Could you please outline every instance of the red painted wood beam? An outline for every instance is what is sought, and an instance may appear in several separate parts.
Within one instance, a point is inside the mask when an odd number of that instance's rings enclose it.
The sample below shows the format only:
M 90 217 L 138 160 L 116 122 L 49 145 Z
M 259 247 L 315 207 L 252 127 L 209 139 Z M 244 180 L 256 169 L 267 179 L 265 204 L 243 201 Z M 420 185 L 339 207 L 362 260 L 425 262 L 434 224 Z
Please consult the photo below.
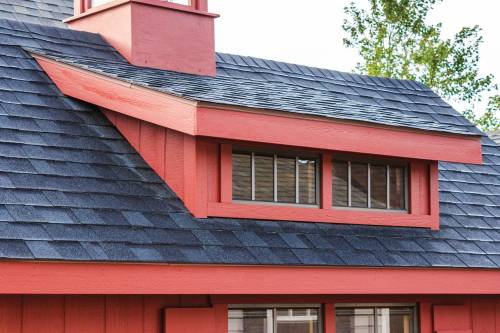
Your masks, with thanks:
M 441 161 L 482 164 L 482 148 L 479 136 L 469 136 L 439 133 L 428 131 L 407 129 L 376 125 L 358 122 L 343 122 L 317 117 L 299 116 L 283 112 L 267 111 L 234 110 L 229 108 L 205 107 L 198 108 L 197 117 L 197 135 L 244 141 L 249 141 L 328 150 L 406 158 Z
M 458 269 L 376 268 L 308 267 L 187 265 L 144 264 L 76 263 L 48 262 L 5 262 L 0 262 L 0 294 L 208 294 L 231 295 L 241 294 L 264 295 L 285 295 L 289 294 L 302 295 L 314 294 L 373 295 L 377 294 L 394 295 L 422 294 L 500 294 L 500 270 L 476 269 Z

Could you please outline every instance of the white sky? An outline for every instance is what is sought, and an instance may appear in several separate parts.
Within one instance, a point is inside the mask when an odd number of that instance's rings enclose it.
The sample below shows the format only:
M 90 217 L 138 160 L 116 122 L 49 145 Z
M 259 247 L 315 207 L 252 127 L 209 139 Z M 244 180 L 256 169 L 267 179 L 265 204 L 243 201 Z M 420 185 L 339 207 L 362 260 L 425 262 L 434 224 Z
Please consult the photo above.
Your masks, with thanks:
M 341 27 L 344 17 L 343 8 L 352 0 L 209 0 L 210 11 L 222 15 L 216 21 L 216 49 L 220 52 L 233 53 L 345 71 L 352 71 L 358 59 L 356 51 L 343 46 L 342 41 L 344 34 Z M 483 74 L 492 73 L 496 76 L 496 82 L 500 83 L 500 11 L 500 0 L 445 0 L 431 12 L 430 23 L 442 22 L 444 35 L 449 38 L 463 26 L 481 25 L 483 32 L 484 42 L 481 48 L 480 70 Z M 368 0 L 354 0 L 363 5 Z

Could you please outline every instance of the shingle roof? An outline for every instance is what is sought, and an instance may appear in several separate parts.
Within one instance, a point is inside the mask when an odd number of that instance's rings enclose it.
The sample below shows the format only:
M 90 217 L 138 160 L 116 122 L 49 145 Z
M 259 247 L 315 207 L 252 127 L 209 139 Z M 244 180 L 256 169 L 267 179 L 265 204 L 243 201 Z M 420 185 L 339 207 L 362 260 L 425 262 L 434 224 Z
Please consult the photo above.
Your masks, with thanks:
M 11 259 L 116 261 L 186 263 L 371 266 L 462 267 L 500 267 L 500 147 L 487 138 L 483 138 L 484 166 L 444 163 L 440 165 L 441 231 L 433 231 L 426 229 L 246 220 L 213 218 L 198 220 L 192 217 L 180 201 L 96 108 L 62 95 L 23 47 L 57 51 L 69 55 L 84 55 L 109 61 L 122 59 L 96 35 L 11 21 L 0 20 L 0 257 Z M 459 116 L 451 112 L 448 118 L 466 126 Z M 439 117 L 439 112 L 427 109 L 429 117 Z M 243 64 L 239 72 L 249 70 Z M 220 67 L 225 68 L 225 62 L 219 60 Z
M 64 27 L 62 20 L 72 15 L 73 13 L 73 0 L 0 0 L 0 19 L 7 19 L 55 26 Z

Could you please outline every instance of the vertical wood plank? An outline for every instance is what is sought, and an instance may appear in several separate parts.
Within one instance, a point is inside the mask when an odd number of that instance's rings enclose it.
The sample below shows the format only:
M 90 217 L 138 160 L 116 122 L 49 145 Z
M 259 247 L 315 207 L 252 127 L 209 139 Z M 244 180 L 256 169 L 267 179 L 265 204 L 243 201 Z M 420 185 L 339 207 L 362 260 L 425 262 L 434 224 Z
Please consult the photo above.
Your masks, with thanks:
M 432 308 L 432 304 L 429 302 L 422 302 L 420 303 L 419 304 L 419 321 L 420 333 L 433 333 L 433 329 Z
M 106 296 L 106 333 L 143 333 L 143 322 L 144 318 L 143 298 L 142 296 Z
M 138 151 L 140 150 L 140 120 L 128 116 L 117 114 L 115 125 L 117 128 L 123 135 L 132 146 Z
M 216 323 L 215 332 L 218 333 L 227 333 L 228 331 L 228 306 L 225 304 L 216 304 L 215 306 L 214 304 L 215 312 Z
M 222 203 L 228 203 L 232 202 L 232 146 L 229 144 L 220 144 L 220 175 L 221 191 L 221 195 L 220 193 Z
M 196 209 L 194 212 L 195 217 L 202 218 L 206 218 L 208 209 L 208 169 L 207 152 L 207 148 L 208 144 L 204 142 L 197 139 L 196 144 L 196 171 L 196 184 L 195 182 L 196 189 L 195 191 Z
M 183 168 L 184 172 L 184 202 L 188 209 L 196 214 L 196 210 L 197 202 L 196 200 L 198 188 L 197 187 L 197 159 L 196 152 L 197 154 L 196 145 L 197 145 L 196 138 L 185 134 L 184 137 L 184 164 Z
M 22 323 L 22 296 L 10 295 L 0 295 L 0 333 L 21 333 Z
M 429 212 L 431 216 L 432 222 L 431 228 L 434 230 L 439 230 L 440 225 L 439 196 L 439 177 L 438 162 L 434 162 L 430 164 L 429 177 Z
M 165 178 L 165 163 L 164 165 L 165 157 L 165 128 L 154 124 L 143 121 L 141 121 L 140 140 L 140 148 L 139 152 L 144 159 L 154 170 L 160 177 Z
M 321 209 L 332 209 L 332 154 L 327 152 L 322 154 L 321 161 L 321 166 L 320 170 L 321 174 L 320 200 L 321 205 Z
M 27 296 L 23 296 L 23 304 L 22 327 L 24 333 L 64 333 L 64 317 L 65 319 L 64 305 L 65 301 L 63 296 L 58 296 L 31 295 Z
M 324 305 L 324 333 L 334 333 L 336 332 L 335 313 L 335 308 L 334 304 L 330 303 Z
M 473 333 L 495 333 L 496 329 L 496 316 L 495 312 L 496 310 L 496 306 L 495 302 L 489 299 L 477 299 L 472 301 L 472 327 Z
M 182 199 L 184 198 L 184 136 L 182 133 L 167 129 L 166 137 L 165 168 L 165 179 L 174 192 Z
M 209 143 L 207 147 L 207 151 L 208 185 L 208 202 L 220 202 L 220 160 L 219 145 L 214 143 Z
M 65 312 L 65 333 L 105 333 L 106 323 L 105 319 L 106 315 L 105 300 L 105 296 L 75 296 L 71 295 L 66 297 Z
M 496 306 L 496 321 L 495 319 L 496 325 L 496 333 L 500 333 L 500 299 L 497 299 Z

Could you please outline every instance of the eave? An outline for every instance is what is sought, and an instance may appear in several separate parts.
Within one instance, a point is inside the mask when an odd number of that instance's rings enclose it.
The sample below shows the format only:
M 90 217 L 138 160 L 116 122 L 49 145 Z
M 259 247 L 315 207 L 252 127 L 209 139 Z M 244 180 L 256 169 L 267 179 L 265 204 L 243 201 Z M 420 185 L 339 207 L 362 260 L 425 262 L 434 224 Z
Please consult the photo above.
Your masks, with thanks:
M 384 268 L 330 267 L 250 266 L 142 264 L 54 262 L 11 262 L 5 261 L 0 263 L 1 280 L 0 293 L 5 294 L 169 294 L 264 295 L 308 295 L 332 294 L 343 295 L 406 295 L 410 294 L 433 295 L 456 294 L 500 294 L 500 270 L 484 269 L 414 268 Z
M 199 102 L 134 85 L 55 61 L 34 53 L 35 58 L 47 74 L 64 94 L 116 112 L 194 136 L 199 136 L 327 150 L 340 151 L 415 159 L 482 164 L 481 137 L 472 135 L 464 135 L 386 126 L 361 122 L 332 120 L 322 117 L 300 116 L 285 112 L 257 109 L 253 109 Z

